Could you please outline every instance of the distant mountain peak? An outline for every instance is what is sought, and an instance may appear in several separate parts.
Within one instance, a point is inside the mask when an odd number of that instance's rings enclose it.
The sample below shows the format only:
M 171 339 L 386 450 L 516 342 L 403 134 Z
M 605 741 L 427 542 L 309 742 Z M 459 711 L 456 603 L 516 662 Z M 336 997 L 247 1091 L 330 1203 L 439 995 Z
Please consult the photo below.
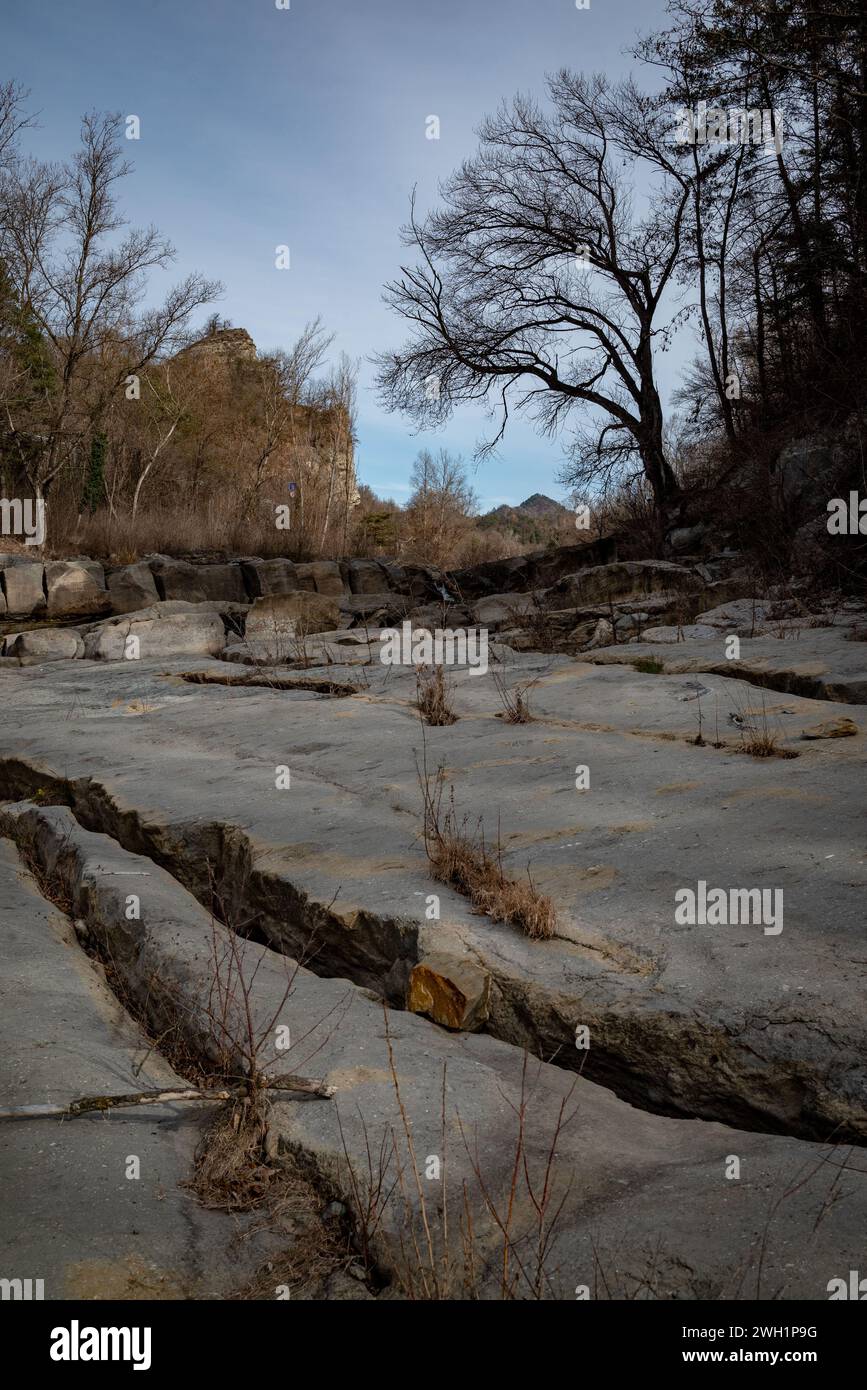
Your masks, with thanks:
M 556 515 L 568 510 L 560 503 L 544 494 L 534 493 L 522 502 L 516 510 L 541 515 Z
M 479 524 L 482 528 L 497 527 L 512 534 L 525 544 L 545 545 L 563 533 L 563 522 L 571 515 L 567 507 L 544 494 L 534 493 L 517 506 L 503 504 L 492 510 L 479 519 Z

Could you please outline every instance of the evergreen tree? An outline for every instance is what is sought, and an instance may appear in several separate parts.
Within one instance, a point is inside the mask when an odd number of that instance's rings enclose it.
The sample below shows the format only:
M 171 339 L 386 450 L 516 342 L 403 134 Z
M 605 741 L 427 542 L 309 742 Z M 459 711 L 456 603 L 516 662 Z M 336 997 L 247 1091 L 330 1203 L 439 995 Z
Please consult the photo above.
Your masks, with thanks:
M 88 467 L 83 489 L 81 507 L 92 515 L 103 501 L 105 494 L 105 462 L 107 441 L 103 432 L 92 435 Z

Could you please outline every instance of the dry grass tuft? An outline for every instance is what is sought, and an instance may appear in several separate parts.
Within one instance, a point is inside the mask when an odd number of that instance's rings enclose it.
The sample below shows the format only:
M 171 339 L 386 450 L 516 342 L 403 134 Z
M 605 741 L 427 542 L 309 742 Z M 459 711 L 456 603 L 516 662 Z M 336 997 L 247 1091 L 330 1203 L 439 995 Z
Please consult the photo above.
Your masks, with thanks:
M 470 828 L 467 815 L 459 822 L 454 803 L 454 793 L 451 787 L 447 806 L 443 806 L 445 783 L 444 769 L 440 767 L 433 778 L 419 770 L 424 806 L 424 842 L 432 875 L 466 896 L 477 910 L 495 921 L 501 921 L 520 928 L 529 938 L 539 940 L 552 938 L 558 925 L 552 900 L 538 891 L 527 870 L 527 882 L 510 879 L 503 870 L 499 840 L 494 854 L 487 847 L 481 822 Z
M 778 726 L 775 730 L 771 725 L 766 706 L 766 698 L 763 690 L 761 697 L 761 711 L 757 712 L 750 708 L 751 687 L 747 686 L 744 694 L 737 702 L 737 721 L 741 740 L 739 751 L 755 758 L 770 758 L 793 759 L 799 755 L 795 750 L 779 747 L 779 741 L 783 733 Z
M 267 1101 L 246 1098 L 230 1101 L 220 1108 L 196 1149 L 194 1174 L 189 1184 L 201 1205 L 209 1209 L 237 1212 L 251 1211 L 262 1207 L 279 1171 L 265 1161 L 264 1144 L 267 1126 Z
M 446 679 L 443 666 L 416 666 L 416 703 L 423 720 L 431 726 L 443 726 L 453 724 L 458 718 L 451 705 L 452 691 Z

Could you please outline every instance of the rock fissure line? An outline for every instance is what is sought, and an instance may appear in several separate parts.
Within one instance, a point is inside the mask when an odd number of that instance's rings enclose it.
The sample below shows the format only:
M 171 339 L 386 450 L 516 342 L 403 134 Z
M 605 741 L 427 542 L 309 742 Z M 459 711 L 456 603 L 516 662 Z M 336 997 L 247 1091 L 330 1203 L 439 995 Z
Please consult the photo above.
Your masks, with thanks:
M 582 1001 L 582 1021 L 590 1027 L 594 1042 L 588 1052 L 575 1049 L 575 999 L 537 987 L 491 962 L 489 955 L 484 961 L 492 982 L 490 1011 L 481 1031 L 607 1088 L 638 1109 L 654 1114 L 716 1121 L 741 1129 L 814 1140 L 867 1144 L 867 1117 L 824 1089 L 820 1073 L 808 1066 L 781 1073 L 777 1059 L 756 1053 L 757 1037 L 737 1036 L 713 1020 L 662 1010 L 627 1013 L 618 1000 Z M 317 976 L 349 980 L 403 1011 L 410 972 L 424 958 L 419 923 L 366 911 L 355 912 L 350 926 L 327 904 L 315 902 L 286 877 L 255 868 L 251 844 L 242 828 L 218 822 L 161 826 L 146 823 L 137 810 L 121 810 L 104 787 L 93 779 L 68 779 L 37 770 L 21 758 L 0 760 L 0 796 L 13 800 L 27 799 L 68 806 L 83 828 L 110 836 L 125 850 L 148 857 L 166 871 L 221 923 L 279 954 L 292 956 Z

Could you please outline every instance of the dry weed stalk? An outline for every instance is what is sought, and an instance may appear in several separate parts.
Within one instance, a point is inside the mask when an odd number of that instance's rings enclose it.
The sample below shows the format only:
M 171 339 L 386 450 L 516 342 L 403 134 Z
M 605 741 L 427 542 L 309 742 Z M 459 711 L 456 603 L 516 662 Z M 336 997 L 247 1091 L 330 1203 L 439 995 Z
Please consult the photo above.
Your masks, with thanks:
M 402 1092 L 388 1016 L 384 1006 L 384 1027 L 390 1076 L 400 1122 L 384 1135 L 375 1161 L 363 1118 L 369 1173 L 360 1177 L 344 1148 L 354 1209 L 364 1214 L 355 1231 L 366 1258 L 372 1265 L 375 1233 L 389 1263 L 394 1264 L 401 1291 L 411 1300 L 476 1299 L 495 1292 L 501 1299 L 556 1297 L 553 1244 L 572 1183 L 571 1174 L 565 1186 L 555 1181 L 555 1160 L 563 1131 L 576 1115 L 570 1104 L 578 1078 L 563 1097 L 539 1173 L 535 1173 L 527 1148 L 532 1092 L 528 1082 L 529 1057 L 524 1053 L 519 1097 L 515 1102 L 501 1092 L 504 1102 L 517 1119 L 505 1190 L 498 1194 L 479 1154 L 477 1136 L 471 1142 L 458 1111 L 453 1114 L 473 1178 L 461 1182 L 456 1223 L 449 1198 L 449 1118 L 447 1108 L 447 1065 L 443 1066 L 440 1096 L 439 1178 L 433 1188 L 423 1179 L 411 1123 Z M 473 1215 L 473 1187 L 488 1221 L 482 1233 Z M 384 1229 L 383 1216 L 389 1204 L 399 1203 L 389 1232 Z
M 526 883 L 509 878 L 503 868 L 499 830 L 495 854 L 486 845 L 481 818 L 473 829 L 466 814 L 459 822 L 454 802 L 454 788 L 450 788 L 448 803 L 444 807 L 445 775 L 442 765 L 432 777 L 427 770 L 425 746 L 423 767 L 417 770 L 423 801 L 423 834 L 426 853 L 433 876 L 468 897 L 476 909 L 495 920 L 519 927 L 530 939 L 548 939 L 555 934 L 557 923 L 555 910 L 551 899 L 536 888 L 531 879 L 528 866 Z
M 244 1210 L 259 1206 L 277 1171 L 263 1159 L 269 1111 L 276 1095 L 301 1092 L 329 1098 L 335 1091 L 322 1082 L 270 1071 L 263 1061 L 263 1053 L 273 1041 L 302 964 L 251 941 L 243 934 L 249 924 L 223 925 L 212 915 L 211 952 L 212 974 L 204 1013 L 208 1023 L 207 1043 L 217 1076 L 231 1086 L 232 1099 L 220 1109 L 197 1151 L 195 1174 L 191 1185 L 204 1205 L 233 1210 Z M 285 980 L 281 996 L 264 1020 L 258 1020 L 254 1002 L 254 986 L 263 962 L 272 957 L 285 962 Z M 252 969 L 248 968 L 248 955 L 251 949 L 258 955 Z M 213 874 L 209 866 L 212 895 L 217 903 Z
M 416 703 L 423 720 L 433 726 L 443 726 L 453 724 L 458 718 L 451 705 L 452 691 L 442 665 L 430 666 L 416 666 Z
M 503 706 L 502 718 L 508 723 L 521 724 L 532 722 L 534 717 L 530 710 L 528 692 L 539 683 L 540 676 L 517 682 L 510 688 L 503 673 L 491 667 L 491 676 L 498 696 Z
M 752 757 L 761 758 L 777 757 L 789 760 L 798 756 L 794 750 L 778 747 L 782 730 L 772 728 L 766 706 L 766 698 L 764 689 L 761 693 L 761 711 L 758 715 L 750 708 L 752 689 L 749 685 L 736 699 L 737 717 L 735 723 L 740 735 L 740 751 Z M 754 718 L 758 718 L 758 724 L 754 725 L 749 722 Z

